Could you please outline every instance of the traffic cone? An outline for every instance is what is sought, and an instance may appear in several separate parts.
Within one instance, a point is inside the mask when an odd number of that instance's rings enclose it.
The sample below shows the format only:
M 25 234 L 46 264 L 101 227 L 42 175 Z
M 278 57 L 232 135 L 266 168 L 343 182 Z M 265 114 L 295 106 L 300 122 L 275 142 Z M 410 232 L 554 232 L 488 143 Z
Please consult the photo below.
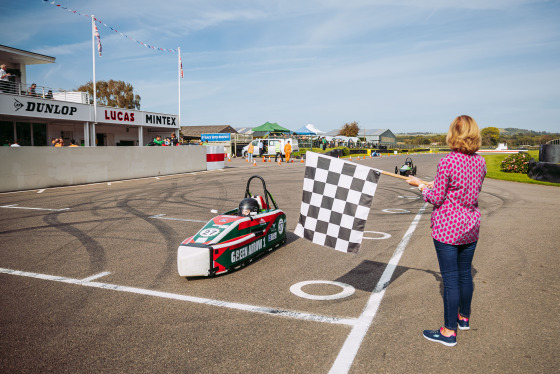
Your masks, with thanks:
M 253 164 L 253 166 L 257 166 L 256 159 Z
M 304 159 L 302 157 L 301 159 L 301 163 L 304 163 Z

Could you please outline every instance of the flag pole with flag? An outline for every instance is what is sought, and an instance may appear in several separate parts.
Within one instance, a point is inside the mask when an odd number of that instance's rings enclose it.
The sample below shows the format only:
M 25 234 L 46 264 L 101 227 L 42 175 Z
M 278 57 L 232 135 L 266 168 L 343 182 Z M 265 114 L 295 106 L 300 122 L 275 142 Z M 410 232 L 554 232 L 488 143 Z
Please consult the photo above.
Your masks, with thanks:
M 98 30 L 95 24 L 95 19 L 94 15 L 91 15 L 92 25 L 92 49 L 93 71 L 93 93 L 94 115 L 94 122 L 91 130 L 92 136 L 90 140 L 91 145 L 94 146 L 96 145 L 95 140 L 95 128 L 97 121 L 97 116 L 96 93 L 96 71 L 95 58 L 96 60 L 95 51 L 95 44 L 97 44 L 97 49 L 100 58 L 101 56 L 102 48 L 101 44 L 100 37 Z
M 181 80 L 184 76 L 183 73 L 183 69 L 181 55 L 181 51 L 180 47 L 177 48 L 178 54 L 178 121 L 179 127 L 181 124 Z M 179 137 L 179 133 L 176 133 L 176 136 Z M 174 131 L 178 132 L 177 130 Z

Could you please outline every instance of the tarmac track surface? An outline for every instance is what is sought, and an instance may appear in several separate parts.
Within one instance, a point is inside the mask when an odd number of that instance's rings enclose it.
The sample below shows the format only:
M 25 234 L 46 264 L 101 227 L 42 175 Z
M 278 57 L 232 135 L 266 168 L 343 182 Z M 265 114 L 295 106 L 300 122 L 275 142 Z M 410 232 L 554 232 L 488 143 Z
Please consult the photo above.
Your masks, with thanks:
M 451 348 L 429 342 L 421 336 L 422 329 L 435 329 L 442 325 L 441 278 L 430 234 L 430 205 L 424 211 L 419 192 L 400 180 L 382 175 L 376 192 L 360 254 L 345 254 L 315 245 L 292 234 L 299 217 L 304 164 L 247 163 L 239 159 L 227 162 L 224 170 L 61 188 L 0 194 L 0 327 L 0 371 L 4 373 L 72 372 L 291 373 L 405 373 L 460 372 L 465 373 L 558 372 L 559 294 L 560 188 L 486 180 L 480 198 L 482 230 L 473 265 L 475 288 L 470 331 L 458 331 L 458 346 Z M 238 271 L 213 278 L 182 279 L 176 272 L 176 250 L 181 241 L 197 232 L 213 215 L 212 208 L 222 212 L 237 206 L 244 193 L 247 180 L 252 174 L 262 175 L 279 206 L 287 214 L 288 243 Z M 331 283 L 311 283 L 300 288 L 306 295 L 324 296 L 322 301 L 297 296 L 289 290 L 294 284 L 309 281 L 339 282 L 356 289 L 352 295 L 336 299 L 328 298 L 342 290 Z M 435 175 L 439 155 L 411 155 L 421 178 L 428 180 Z M 405 155 L 355 161 L 390 172 L 404 163 Z M 251 190 L 261 189 L 255 180 Z

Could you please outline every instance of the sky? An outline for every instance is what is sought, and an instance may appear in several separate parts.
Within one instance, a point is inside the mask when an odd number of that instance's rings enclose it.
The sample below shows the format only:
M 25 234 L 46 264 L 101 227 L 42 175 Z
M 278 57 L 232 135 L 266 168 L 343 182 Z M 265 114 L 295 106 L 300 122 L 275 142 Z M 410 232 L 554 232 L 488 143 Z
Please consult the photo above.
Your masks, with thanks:
M 451 120 L 462 113 L 472 116 L 481 127 L 516 128 L 560 133 L 560 1 L 534 0 L 184 0 L 147 1 L 143 0 L 56 0 L 55 3 L 83 14 L 94 14 L 101 22 L 125 34 L 127 38 L 98 23 L 103 49 L 102 57 L 96 57 L 96 80 L 122 80 L 133 85 L 135 93 L 141 95 L 141 110 L 178 114 L 178 54 L 146 48 L 132 39 L 164 49 L 181 49 L 184 78 L 180 81 L 181 125 L 229 125 L 233 127 L 256 127 L 268 121 L 277 123 L 292 130 L 311 124 L 324 131 L 337 129 L 355 120 L 361 129 L 389 129 L 395 133 L 418 132 L 446 133 Z M 27 82 L 58 89 L 73 90 L 93 78 L 91 18 L 72 13 L 43 0 L 2 0 L 0 4 L 0 44 L 54 57 L 57 63 L 27 66 Z

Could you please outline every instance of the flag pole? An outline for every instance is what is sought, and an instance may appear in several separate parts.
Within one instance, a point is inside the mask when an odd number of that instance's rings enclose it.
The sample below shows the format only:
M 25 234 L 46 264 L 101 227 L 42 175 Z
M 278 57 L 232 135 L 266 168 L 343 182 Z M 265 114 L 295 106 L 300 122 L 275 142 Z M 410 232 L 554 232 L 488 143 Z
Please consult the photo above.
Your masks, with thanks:
M 181 70 L 182 72 L 181 50 L 179 46 L 178 49 L 178 119 L 179 129 L 181 125 Z M 177 138 L 180 134 L 176 134 Z
M 93 72 L 93 93 L 94 101 L 93 99 L 94 107 L 94 121 L 96 124 L 97 120 L 96 101 L 96 75 L 95 54 L 95 20 L 94 15 L 91 15 L 92 23 L 92 50 Z
M 91 15 L 92 25 L 92 50 L 93 72 L 93 93 L 94 115 L 94 124 L 93 122 L 94 129 L 97 122 L 97 116 L 96 93 L 96 79 L 95 50 L 95 20 L 94 15 Z M 95 145 L 95 140 L 93 140 L 93 144 Z M 95 132 L 93 135 L 94 139 L 95 137 Z

